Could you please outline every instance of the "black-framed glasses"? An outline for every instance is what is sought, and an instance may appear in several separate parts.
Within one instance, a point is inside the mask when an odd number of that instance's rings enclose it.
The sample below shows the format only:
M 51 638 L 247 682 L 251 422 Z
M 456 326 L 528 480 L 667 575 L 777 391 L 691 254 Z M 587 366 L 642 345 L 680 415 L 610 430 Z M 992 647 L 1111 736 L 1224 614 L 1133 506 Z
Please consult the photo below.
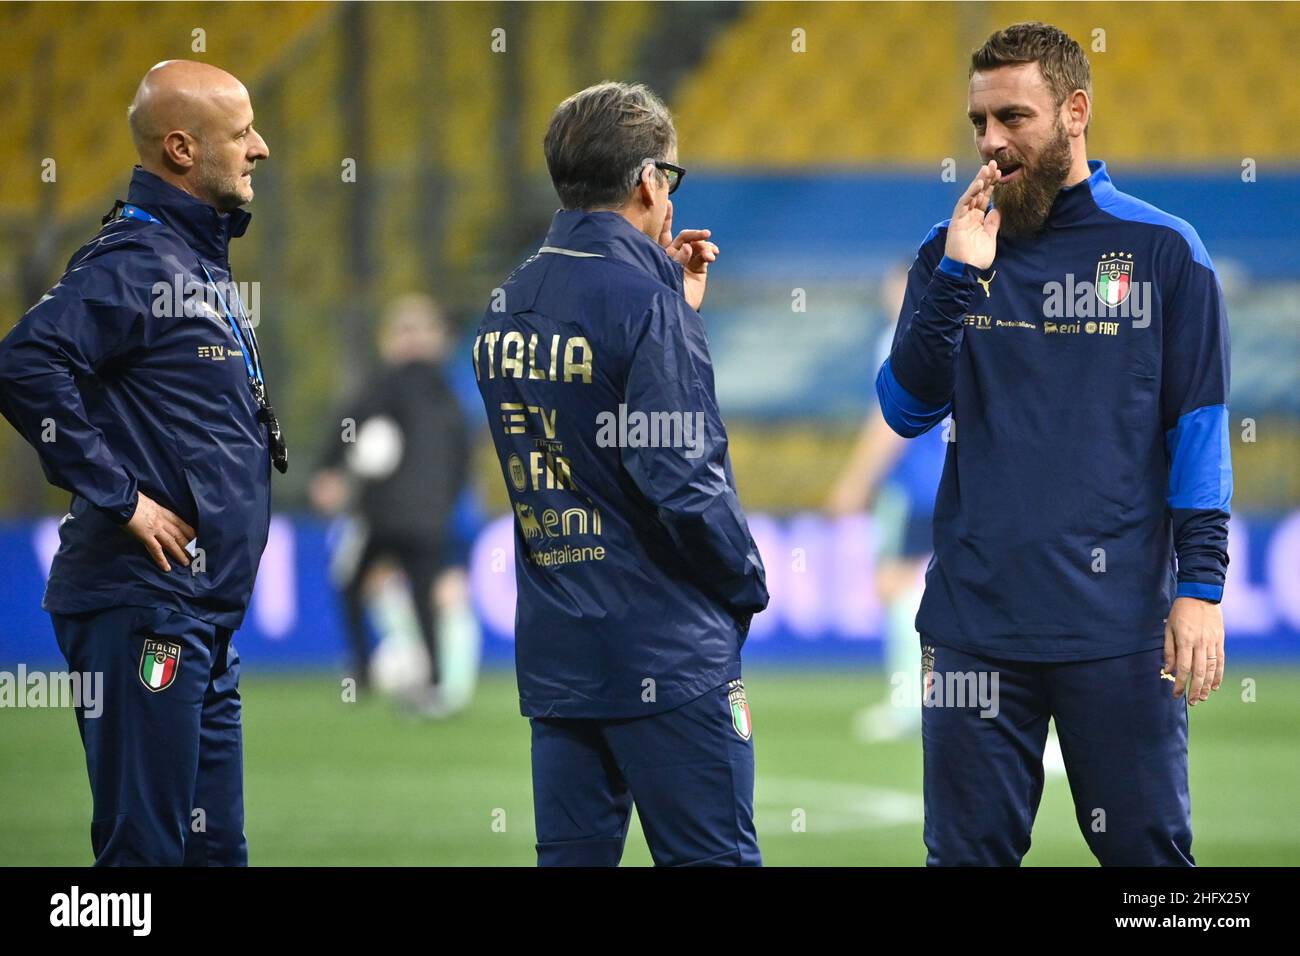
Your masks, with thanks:
M 645 165 L 652 165 L 667 176 L 669 185 L 668 194 L 672 195 L 680 185 L 686 174 L 686 168 L 663 160 L 654 160 L 646 159 L 638 169 L 643 169 Z

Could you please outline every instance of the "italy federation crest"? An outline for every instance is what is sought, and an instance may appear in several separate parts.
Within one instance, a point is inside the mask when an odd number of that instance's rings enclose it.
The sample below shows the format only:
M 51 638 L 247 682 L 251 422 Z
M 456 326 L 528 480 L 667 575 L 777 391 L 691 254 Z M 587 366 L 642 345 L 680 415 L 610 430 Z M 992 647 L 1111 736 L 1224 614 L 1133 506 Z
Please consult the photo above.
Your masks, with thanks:
M 1131 275 L 1133 266 L 1131 253 L 1115 252 L 1103 253 L 1097 267 L 1095 289 L 1099 300 L 1108 307 L 1115 307 L 1124 302 L 1128 296 L 1131 288 Z
M 728 683 L 729 691 L 728 696 L 732 719 L 733 727 L 741 738 L 747 741 L 752 737 L 752 726 L 751 717 L 744 686 L 742 680 L 733 680 Z
M 181 653 L 181 646 L 177 644 L 155 639 L 145 639 L 139 673 L 140 678 L 145 687 L 151 691 L 158 692 L 165 690 L 173 684 L 179 669 L 179 660 Z
M 924 698 L 929 699 L 933 689 L 935 678 L 934 672 L 936 656 L 934 645 L 922 645 L 922 660 L 921 667 L 922 687 Z

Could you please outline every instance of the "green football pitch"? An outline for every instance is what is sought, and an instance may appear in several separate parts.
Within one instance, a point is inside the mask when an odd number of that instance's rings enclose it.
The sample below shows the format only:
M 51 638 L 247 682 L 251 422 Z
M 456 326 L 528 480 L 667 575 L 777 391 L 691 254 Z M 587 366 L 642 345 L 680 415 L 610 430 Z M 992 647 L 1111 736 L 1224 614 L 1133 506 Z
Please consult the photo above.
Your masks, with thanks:
M 531 865 L 534 861 L 527 722 L 518 715 L 512 673 L 498 670 L 486 672 L 473 707 L 454 719 L 432 724 L 407 717 L 383 697 L 345 704 L 337 681 L 325 674 L 246 674 L 242 685 L 245 711 L 246 828 L 253 865 Z M 883 697 L 887 684 L 875 673 L 749 669 L 746 679 L 753 717 L 757 760 L 756 819 L 767 865 L 917 865 L 923 862 L 920 741 L 860 744 L 852 734 L 852 714 Z M 1300 671 L 1238 665 L 1224 689 L 1191 712 L 1191 765 L 1196 857 L 1202 865 L 1300 865 L 1300 828 L 1295 795 L 1300 789 Z M 80 865 L 89 863 L 90 801 L 83 758 L 71 711 L 25 709 L 0 711 L 0 864 Z M 1027 865 L 1090 865 L 1094 862 L 1077 830 L 1065 778 L 1048 777 Z M 650 861 L 638 824 L 632 823 L 624 865 L 648 865 Z

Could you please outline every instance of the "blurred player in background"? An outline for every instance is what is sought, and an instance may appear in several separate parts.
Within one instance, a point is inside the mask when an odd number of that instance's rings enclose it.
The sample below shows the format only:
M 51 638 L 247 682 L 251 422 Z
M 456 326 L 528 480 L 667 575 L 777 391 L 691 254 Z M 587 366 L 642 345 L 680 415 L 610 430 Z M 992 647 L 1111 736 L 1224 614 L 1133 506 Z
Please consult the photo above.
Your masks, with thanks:
M 923 710 L 925 833 L 929 864 L 1017 865 L 1027 850 L 1043 783 L 1041 762 L 1049 718 L 1056 722 L 1081 832 L 1103 865 L 1192 865 L 1187 743 L 1188 705 L 1207 700 L 1224 676 L 1222 599 L 1232 478 L 1228 437 L 1228 328 L 1221 288 L 1207 253 L 1191 225 L 1115 189 L 1103 163 L 1087 160 L 1086 133 L 1091 116 L 1091 67 L 1078 44 L 1056 28 L 1029 22 L 996 33 L 971 57 L 968 112 L 983 165 L 947 220 L 930 231 L 914 263 L 893 350 L 876 379 L 883 414 L 900 435 L 917 436 L 952 414 L 957 430 L 935 504 L 935 550 L 918 619 L 928 698 Z M 959 688 L 980 688 L 974 706 Z
M 948 447 L 953 435 L 950 419 L 910 440 L 896 433 L 886 421 L 877 404 L 866 420 L 850 459 L 832 489 L 827 509 L 837 517 L 858 514 L 874 503 L 872 518 L 877 547 L 873 581 L 884 612 L 885 669 L 890 682 L 886 700 L 862 708 L 853 716 L 853 734 L 865 744 L 909 738 L 921 729 L 921 700 L 913 691 L 919 637 L 915 624 L 924 589 L 924 574 L 933 549 L 933 509 Z M 908 269 L 902 266 L 887 273 L 880 288 L 881 307 L 888 315 L 898 316 L 907 291 Z M 1066 773 L 1055 728 L 1049 732 L 1042 763 L 1045 771 L 1054 777 Z M 892 321 L 882 334 L 877 364 L 888 360 L 897 326 Z
M 77 710 L 93 796 L 92 845 L 97 865 L 246 865 L 239 655 L 231 641 L 244 616 L 269 530 L 271 465 L 284 472 L 288 457 L 267 393 L 256 336 L 230 272 L 229 242 L 247 229 L 254 166 L 270 152 L 255 128 L 247 89 L 233 76 L 208 64 L 178 60 L 159 63 L 142 80 L 128 115 L 139 158 L 125 202 L 105 217 L 105 228 L 74 255 L 60 281 L 0 343 L 0 409 L 36 450 L 49 480 L 73 494 L 44 597 L 63 654 L 74 672 L 104 674 L 106 707 L 96 718 Z
M 891 684 L 885 701 L 861 709 L 854 717 L 854 734 L 865 743 L 906 738 L 920 729 L 920 706 L 914 693 L 898 693 L 899 681 L 911 682 L 916 672 L 915 656 L 918 639 L 914 623 L 924 585 L 924 570 L 932 549 L 932 509 L 946 451 L 945 430 L 939 427 L 910 442 L 892 430 L 876 406 L 866 419 L 852 454 L 831 490 L 827 508 L 835 516 L 855 515 L 872 506 L 876 548 L 873 584 L 884 610 L 885 669 Z M 880 288 L 880 307 L 886 315 L 897 316 L 906 290 L 907 268 L 905 264 L 886 273 Z M 882 334 L 877 364 L 884 361 L 892 344 L 895 326 L 892 320 Z
M 352 523 L 334 558 L 333 576 L 341 592 L 356 681 L 361 688 L 370 685 L 373 641 L 368 621 L 369 600 L 381 593 L 388 561 L 404 572 L 422 644 L 429 660 L 428 681 L 412 702 L 424 716 L 441 717 L 457 709 L 442 686 L 443 649 L 439 640 L 439 580 L 445 602 L 450 602 L 455 580 L 446 577 L 448 540 L 456 503 L 466 483 L 469 450 L 467 430 L 458 401 L 446 380 L 442 365 L 448 351 L 449 331 L 441 307 L 427 295 L 411 294 L 391 303 L 381 330 L 381 366 L 341 409 L 342 434 L 331 434 L 326 454 L 309 488 L 314 505 L 328 513 L 336 513 L 352 502 Z
M 522 714 L 530 717 L 538 865 L 614 866 L 621 858 L 633 801 L 657 865 L 758 865 L 760 857 L 753 821 L 754 752 L 739 653 L 753 615 L 768 604 L 764 569 L 737 497 L 700 308 L 709 266 L 719 253 L 706 230 L 685 230 L 672 238 L 672 193 L 683 179 L 672 118 L 658 97 L 644 86 L 603 82 L 566 99 L 554 112 L 544 141 L 547 166 L 561 202 L 543 246 L 512 273 L 484 314 L 474 346 L 474 368 L 516 518 L 516 666 Z

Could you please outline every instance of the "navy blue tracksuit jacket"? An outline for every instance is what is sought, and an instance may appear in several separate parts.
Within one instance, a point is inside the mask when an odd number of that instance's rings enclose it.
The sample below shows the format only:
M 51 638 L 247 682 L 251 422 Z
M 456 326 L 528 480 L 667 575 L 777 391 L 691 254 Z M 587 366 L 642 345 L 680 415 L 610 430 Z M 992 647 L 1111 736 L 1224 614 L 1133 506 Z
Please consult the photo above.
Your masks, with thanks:
M 220 304 L 203 305 L 193 292 L 209 287 L 202 265 L 216 284 L 230 283 L 229 240 L 243 234 L 251 217 L 244 210 L 222 214 L 137 166 L 127 199 L 161 222 L 115 218 L 73 256 L 63 277 L 0 342 L 0 410 L 37 452 L 49 481 L 72 493 L 70 512 L 63 522 L 43 606 L 51 612 L 70 614 L 124 605 L 165 606 L 224 628 L 240 627 L 267 536 L 270 511 L 270 463 L 265 426 L 259 421 L 242 354 Z M 138 541 L 122 529 L 134 511 L 140 490 L 195 527 L 206 570 L 196 574 L 172 559 L 170 574 L 159 570 Z
M 923 636 L 969 653 L 1031 662 L 1101 659 L 1163 646 L 1164 621 L 1176 594 L 1217 601 L 1222 597 L 1232 479 L 1228 433 L 1229 339 L 1223 295 L 1210 259 L 1191 225 L 1115 189 L 1102 162 L 1093 162 L 1089 179 L 1059 193 L 1043 232 L 1029 240 L 999 236 L 996 260 L 984 272 L 943 257 L 947 222 L 936 225 L 918 251 L 891 354 L 876 378 L 884 416 L 899 434 L 915 436 L 951 415 L 955 424 L 934 511 L 934 553 L 916 626 Z
M 474 345 L 474 368 L 515 515 L 517 579 L 516 659 L 522 713 L 528 717 L 609 718 L 643 716 L 674 708 L 741 675 L 739 653 L 752 615 L 767 605 L 764 569 L 736 495 L 703 322 L 682 297 L 682 267 L 616 212 L 559 211 L 542 248 L 509 277 L 484 313 Z M 664 437 L 662 425 L 675 413 L 685 440 L 684 422 L 703 422 L 702 434 L 690 433 L 691 448 L 653 446 L 650 433 Z M 639 428 L 653 414 L 657 425 Z

